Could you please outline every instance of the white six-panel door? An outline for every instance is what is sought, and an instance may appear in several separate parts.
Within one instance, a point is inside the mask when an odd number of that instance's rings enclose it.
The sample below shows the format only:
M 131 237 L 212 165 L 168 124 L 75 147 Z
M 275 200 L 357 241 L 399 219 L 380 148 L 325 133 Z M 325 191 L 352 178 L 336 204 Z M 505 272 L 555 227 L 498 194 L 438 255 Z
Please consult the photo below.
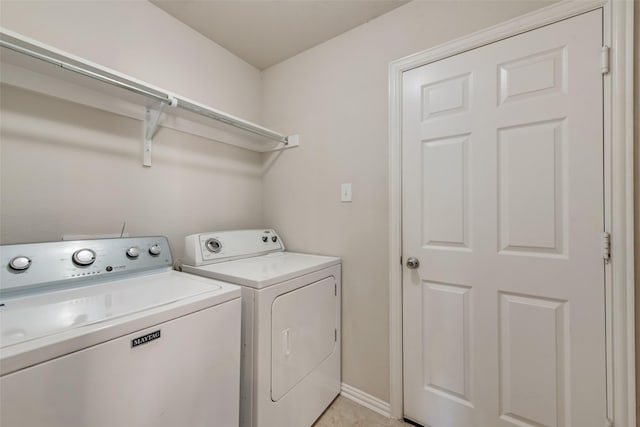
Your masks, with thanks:
M 603 427 L 606 413 L 604 263 L 601 253 L 603 222 L 603 101 L 600 57 L 602 42 L 602 11 L 598 10 L 426 65 L 403 74 L 403 258 L 415 257 L 421 262 L 419 268 L 403 270 L 404 416 L 431 427 L 497 427 L 508 426 Z

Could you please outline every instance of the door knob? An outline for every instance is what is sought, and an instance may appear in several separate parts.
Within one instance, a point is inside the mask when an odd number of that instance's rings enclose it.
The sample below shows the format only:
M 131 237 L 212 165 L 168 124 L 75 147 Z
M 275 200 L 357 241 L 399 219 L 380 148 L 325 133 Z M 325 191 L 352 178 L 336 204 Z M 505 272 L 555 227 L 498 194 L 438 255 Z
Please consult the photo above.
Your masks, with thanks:
M 414 257 L 410 257 L 407 259 L 406 266 L 410 269 L 415 269 L 419 267 L 420 263 L 418 259 Z

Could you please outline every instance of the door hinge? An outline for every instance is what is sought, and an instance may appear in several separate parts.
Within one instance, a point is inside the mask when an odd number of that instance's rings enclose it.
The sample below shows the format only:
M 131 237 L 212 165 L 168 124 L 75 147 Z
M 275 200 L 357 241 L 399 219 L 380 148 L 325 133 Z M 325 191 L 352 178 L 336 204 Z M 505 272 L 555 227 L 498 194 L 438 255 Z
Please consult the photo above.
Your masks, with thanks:
M 605 422 L 605 427 L 614 427 L 614 423 L 612 419 L 607 418 Z
M 337 283 L 334 283 L 334 296 L 337 296 Z
M 611 244 L 610 233 L 606 232 L 602 232 L 602 255 L 605 262 L 606 263 L 610 262 L 611 256 Z
M 334 329 L 334 342 L 337 342 L 337 329 Z
M 403 258 L 401 255 L 400 260 L 400 265 L 403 265 Z
M 610 50 L 609 46 L 604 46 L 602 47 L 601 52 L 601 74 L 605 74 L 609 73 L 610 69 Z

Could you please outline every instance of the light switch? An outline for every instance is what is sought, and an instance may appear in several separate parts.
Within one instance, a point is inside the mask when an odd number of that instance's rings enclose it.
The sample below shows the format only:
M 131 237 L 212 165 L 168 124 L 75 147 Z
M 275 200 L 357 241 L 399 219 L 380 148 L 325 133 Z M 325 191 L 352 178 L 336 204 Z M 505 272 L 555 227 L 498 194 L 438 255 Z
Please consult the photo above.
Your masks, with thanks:
M 343 183 L 341 186 L 341 202 L 351 202 L 352 200 L 352 184 L 350 183 Z

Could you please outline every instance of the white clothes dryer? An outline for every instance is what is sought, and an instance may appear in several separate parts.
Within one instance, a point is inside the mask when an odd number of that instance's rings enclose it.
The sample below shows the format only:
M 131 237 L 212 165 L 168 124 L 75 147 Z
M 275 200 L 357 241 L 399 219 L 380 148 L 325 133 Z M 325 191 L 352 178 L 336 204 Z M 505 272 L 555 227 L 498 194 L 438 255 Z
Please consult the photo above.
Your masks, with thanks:
M 183 271 L 236 284 L 242 286 L 242 330 L 240 426 L 245 427 L 310 427 L 339 393 L 341 384 L 341 330 L 340 321 L 341 299 L 341 258 L 288 252 L 273 229 L 210 232 L 187 236 L 185 241 L 186 259 L 182 267 Z

